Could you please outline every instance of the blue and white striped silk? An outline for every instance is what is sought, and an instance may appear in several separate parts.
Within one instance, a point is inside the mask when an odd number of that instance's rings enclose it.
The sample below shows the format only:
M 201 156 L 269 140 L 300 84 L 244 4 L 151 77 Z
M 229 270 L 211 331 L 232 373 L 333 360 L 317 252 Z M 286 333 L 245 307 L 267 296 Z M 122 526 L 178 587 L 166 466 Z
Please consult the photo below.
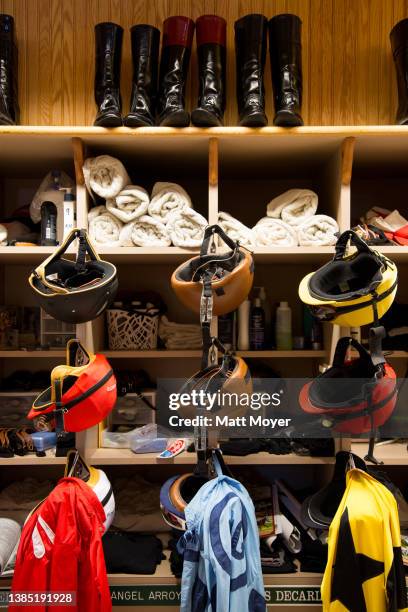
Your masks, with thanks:
M 238 481 L 222 474 L 217 459 L 214 458 L 218 476 L 202 486 L 185 510 L 186 520 L 188 529 L 179 542 L 179 550 L 184 556 L 181 590 L 181 612 L 265 612 L 266 608 L 259 547 L 259 536 L 253 503 L 246 490 Z

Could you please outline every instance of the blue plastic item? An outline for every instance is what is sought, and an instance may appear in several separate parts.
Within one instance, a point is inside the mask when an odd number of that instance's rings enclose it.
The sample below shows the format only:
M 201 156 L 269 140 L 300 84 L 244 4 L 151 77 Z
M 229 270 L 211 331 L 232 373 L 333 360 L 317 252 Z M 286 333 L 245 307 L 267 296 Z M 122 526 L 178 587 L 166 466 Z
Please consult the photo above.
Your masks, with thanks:
M 56 446 L 56 434 L 53 432 L 49 432 L 45 431 L 43 432 L 35 432 L 31 435 L 36 451 L 41 452 Z

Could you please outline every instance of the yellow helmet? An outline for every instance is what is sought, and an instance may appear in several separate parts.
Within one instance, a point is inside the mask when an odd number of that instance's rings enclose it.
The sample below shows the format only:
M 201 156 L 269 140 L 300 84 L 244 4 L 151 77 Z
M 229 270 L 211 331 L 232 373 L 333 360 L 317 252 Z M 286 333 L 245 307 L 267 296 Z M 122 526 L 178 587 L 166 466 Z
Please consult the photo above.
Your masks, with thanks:
M 397 267 L 393 262 L 383 255 L 372 249 L 352 230 L 347 230 L 338 239 L 333 260 L 323 266 L 318 270 L 305 276 L 299 286 L 299 296 L 302 302 L 309 306 L 314 316 L 320 320 L 343 326 L 357 327 L 377 322 L 391 306 L 397 290 Z M 349 241 L 358 250 L 346 256 L 346 249 Z

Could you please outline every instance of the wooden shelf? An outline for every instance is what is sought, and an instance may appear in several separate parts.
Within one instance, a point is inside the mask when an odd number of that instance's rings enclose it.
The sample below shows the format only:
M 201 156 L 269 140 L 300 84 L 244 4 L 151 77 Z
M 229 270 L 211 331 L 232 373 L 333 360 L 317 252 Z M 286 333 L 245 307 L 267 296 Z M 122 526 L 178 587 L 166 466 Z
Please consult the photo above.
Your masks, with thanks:
M 326 357 L 327 355 L 326 351 L 322 350 L 273 350 L 253 351 L 249 350 L 247 351 L 237 351 L 237 355 L 248 358 L 262 358 L 281 359 L 292 358 L 296 359 L 309 358 L 313 358 L 320 359 Z
M 195 358 L 201 358 L 202 354 L 202 350 L 174 350 L 159 349 L 155 350 L 117 350 L 113 351 L 109 350 L 105 350 L 97 351 L 104 354 L 108 359 L 123 358 L 131 358 L 152 359 L 165 358 L 163 359 L 174 358 L 186 359 Z
M 137 247 L 120 247 L 118 248 L 101 248 L 97 250 L 102 258 L 115 264 L 140 264 L 157 264 L 162 263 L 175 264 L 180 263 L 198 254 L 197 249 L 184 249 L 176 247 L 159 247 L 155 248 Z M 292 248 L 276 247 L 257 247 L 254 252 L 254 258 L 256 263 L 298 263 L 300 259 L 305 263 L 322 263 L 331 259 L 334 253 L 334 247 L 296 247 Z M 27 247 L 0 246 L 0 264 L 38 264 L 53 252 L 56 248 L 39 246 Z M 376 249 L 385 254 L 397 263 L 408 262 L 408 247 L 398 246 L 383 246 Z M 70 249 L 67 254 L 74 255 L 74 250 Z
M 0 246 L 0 264 L 39 264 L 55 251 L 55 247 L 36 246 L 28 247 L 6 246 Z M 68 254 L 73 255 L 74 251 L 71 247 L 67 252 Z
M 36 350 L 32 351 L 18 350 L 0 350 L 0 358 L 54 358 L 65 357 L 65 350 L 55 350 L 51 349 L 49 350 Z
M 123 358 L 138 358 L 142 359 L 175 358 L 185 359 L 194 358 L 201 358 L 202 354 L 201 350 L 173 350 L 160 349 L 156 350 L 127 350 L 119 351 L 104 350 L 98 351 L 104 354 L 108 358 L 112 359 Z M 275 350 L 253 351 L 236 351 L 236 354 L 244 358 L 275 359 L 281 359 L 292 358 L 296 359 L 307 358 L 313 358 L 320 359 L 328 356 L 325 350 L 299 350 L 281 351 Z
M 137 454 L 128 449 L 98 448 L 87 456 L 89 463 L 95 465 L 119 465 L 123 464 L 142 465 L 195 465 L 197 460 L 195 453 L 191 453 L 185 452 L 179 455 L 172 460 L 162 460 L 157 458 L 157 454 L 153 453 L 149 453 Z M 244 457 L 224 455 L 225 460 L 228 465 L 315 465 L 331 464 L 335 462 L 333 457 L 306 457 L 293 454 L 283 455 L 275 455 L 264 452 L 245 456 Z
M 46 465 L 65 465 L 66 461 L 66 457 L 57 457 L 50 452 L 51 451 L 46 451 L 46 457 L 39 457 L 34 454 L 30 454 L 23 456 L 16 456 L 9 458 L 0 458 L 0 470 L 2 466 L 29 466 L 33 465 L 37 466 Z
M 199 137 L 226 136 L 241 137 L 245 134 L 260 138 L 264 136 L 308 136 L 312 135 L 327 136 L 337 135 L 342 137 L 353 136 L 382 136 L 395 135 L 408 137 L 408 132 L 406 126 L 392 125 L 344 125 L 326 126 L 312 125 L 293 128 L 266 127 L 262 128 L 250 128 L 235 126 L 229 126 L 209 128 L 189 127 L 185 128 L 157 127 L 142 127 L 135 129 L 125 127 L 113 128 L 106 128 L 93 126 L 69 125 L 22 125 L 14 126 L 2 125 L 0 129 L 0 135 L 27 136 L 60 136 L 95 137 L 115 139 L 119 136 L 135 139 L 148 136 L 155 137 Z
M 392 466 L 403 465 L 408 466 L 408 457 L 407 442 L 403 443 L 399 442 L 387 444 L 378 446 L 377 444 L 374 449 L 374 456 L 386 465 Z M 353 442 L 351 446 L 351 451 L 362 458 L 366 455 L 368 447 L 368 440 L 363 442 Z
M 112 574 L 108 574 L 109 583 L 111 586 L 116 585 L 133 585 L 166 584 L 180 584 L 180 581 L 172 573 L 168 557 L 170 553 L 165 550 L 166 559 L 159 564 L 154 575 L 124 574 L 125 573 Z M 303 585 L 306 579 L 306 584 L 320 586 L 322 578 L 322 573 L 302 572 L 299 571 L 295 573 L 269 574 L 264 574 L 264 585 Z

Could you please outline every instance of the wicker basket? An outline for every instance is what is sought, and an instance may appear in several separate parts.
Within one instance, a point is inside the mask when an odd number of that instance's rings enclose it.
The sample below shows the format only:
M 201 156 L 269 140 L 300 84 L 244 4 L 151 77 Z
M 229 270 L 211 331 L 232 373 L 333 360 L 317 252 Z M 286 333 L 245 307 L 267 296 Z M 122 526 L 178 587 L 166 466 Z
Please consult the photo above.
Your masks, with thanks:
M 137 310 L 107 309 L 107 319 L 109 346 L 109 350 L 147 350 L 157 348 L 159 313 L 157 309 L 151 310 Z

